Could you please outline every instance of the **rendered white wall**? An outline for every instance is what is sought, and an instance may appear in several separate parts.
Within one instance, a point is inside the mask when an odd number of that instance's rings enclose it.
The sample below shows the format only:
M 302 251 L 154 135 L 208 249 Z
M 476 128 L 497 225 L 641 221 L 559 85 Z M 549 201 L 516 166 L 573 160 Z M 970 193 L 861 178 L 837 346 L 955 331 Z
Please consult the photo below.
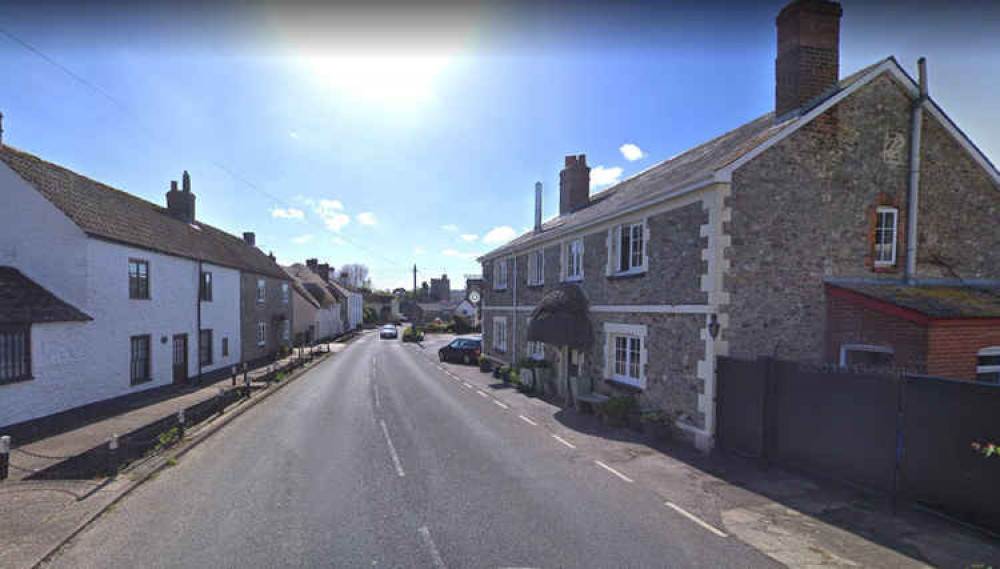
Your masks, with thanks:
M 87 276 L 86 235 L 69 218 L 7 166 L 0 161 L 0 266 L 13 266 L 63 300 L 85 311 L 86 289 L 83 285 Z
M 213 300 L 201 302 L 201 328 L 213 330 L 213 363 L 202 368 L 203 373 L 239 363 L 241 354 L 240 297 L 240 271 L 206 263 L 202 263 L 202 270 L 211 272 L 213 281 Z M 192 358 L 189 362 L 191 369 L 188 373 L 193 376 L 198 373 L 198 361 Z M 228 357 L 222 357 L 222 338 L 228 338 Z M 197 335 L 194 339 L 197 348 Z M 197 349 L 193 352 L 197 358 Z

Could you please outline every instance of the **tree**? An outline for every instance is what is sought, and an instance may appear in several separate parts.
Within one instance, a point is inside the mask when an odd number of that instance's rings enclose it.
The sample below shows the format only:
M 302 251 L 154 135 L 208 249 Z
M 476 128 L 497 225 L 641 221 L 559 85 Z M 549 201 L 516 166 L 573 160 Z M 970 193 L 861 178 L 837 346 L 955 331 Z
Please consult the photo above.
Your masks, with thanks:
M 358 263 L 343 264 L 340 269 L 339 276 L 340 282 L 353 288 L 365 288 L 369 282 L 369 270 L 366 265 Z
M 392 290 L 392 295 L 404 295 L 408 294 L 406 289 L 401 287 L 398 287 Z

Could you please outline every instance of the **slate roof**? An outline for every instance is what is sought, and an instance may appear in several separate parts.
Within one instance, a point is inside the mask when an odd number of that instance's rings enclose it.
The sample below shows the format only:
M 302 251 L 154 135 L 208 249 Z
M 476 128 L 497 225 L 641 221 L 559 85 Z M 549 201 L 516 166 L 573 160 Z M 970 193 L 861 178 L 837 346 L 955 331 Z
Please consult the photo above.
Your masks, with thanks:
M 0 266 L 0 324 L 17 324 L 51 322 L 88 321 L 93 319 L 78 309 L 62 300 L 15 268 L 7 266 Z
M 39 192 L 89 235 L 146 249 L 207 262 L 271 277 L 290 280 L 278 264 L 257 248 L 248 245 L 240 238 L 198 221 L 191 225 L 177 219 L 168 214 L 166 208 L 98 182 L 10 146 L 0 144 L 0 160 Z
M 720 169 L 730 164 L 769 140 L 797 120 L 797 116 L 776 123 L 773 111 L 704 143 L 653 166 L 607 189 L 590 196 L 590 203 L 581 209 L 544 221 L 541 233 L 528 232 L 485 254 L 482 258 L 489 258 L 526 245 L 535 240 L 542 241 L 548 239 L 546 233 L 558 229 L 568 229 L 604 218 L 609 218 L 624 210 L 691 184 L 707 179 Z M 848 88 L 874 69 L 892 58 L 885 58 L 841 80 L 829 90 L 803 106 L 802 115 L 827 99 Z
M 337 299 L 327 283 L 325 283 L 320 276 L 315 273 L 306 266 L 301 264 L 294 264 L 283 269 L 294 279 L 293 280 L 318 307 L 326 308 L 333 304 L 337 304 Z
M 837 284 L 832 285 L 897 306 L 909 309 L 933 318 L 979 318 L 1000 317 L 1000 288 L 990 288 L 926 285 L 911 286 L 891 284 Z
M 282 267 L 285 272 L 291 277 L 292 288 L 307 302 L 315 308 L 320 308 L 321 306 L 317 299 L 304 285 L 301 279 L 296 276 L 290 267 Z

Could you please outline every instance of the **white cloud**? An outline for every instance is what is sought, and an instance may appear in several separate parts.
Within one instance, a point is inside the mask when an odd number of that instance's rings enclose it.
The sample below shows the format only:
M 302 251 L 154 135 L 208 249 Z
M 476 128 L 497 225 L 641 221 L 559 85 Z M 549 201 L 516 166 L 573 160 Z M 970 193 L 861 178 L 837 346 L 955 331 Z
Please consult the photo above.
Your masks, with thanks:
M 377 219 L 374 213 L 370 212 L 363 212 L 355 216 L 356 221 L 362 225 L 367 225 L 369 226 L 377 224 Z
M 637 145 L 631 143 L 627 143 L 618 148 L 626 160 L 631 161 L 635 161 L 647 156 Z
M 292 241 L 297 244 L 303 244 L 308 242 L 313 239 L 313 235 L 304 235 L 293 238 Z
M 465 259 L 469 259 L 477 257 L 481 254 L 477 253 L 466 253 L 460 252 L 452 248 L 447 248 L 440 253 L 444 256 L 453 257 L 457 257 Z
M 294 131 L 290 131 L 289 134 L 290 137 L 294 139 L 299 139 L 299 137 L 298 133 Z
M 345 243 L 343 239 L 339 237 L 334 237 L 330 240 L 335 244 L 340 245 L 344 245 Z
M 460 238 L 467 242 L 472 242 L 476 241 L 479 237 L 477 234 L 463 234 L 459 236 L 461 237 Z
M 453 224 L 445 224 L 447 225 L 442 225 L 441 228 L 442 229 L 446 231 L 453 232 L 458 231 L 458 226 Z
M 343 227 L 350 223 L 350 217 L 342 212 L 343 208 L 343 204 L 338 200 L 328 199 L 324 199 L 317 201 L 310 199 L 305 199 L 304 202 L 311 207 L 316 214 L 319 215 L 328 229 L 334 232 L 340 232 Z
M 272 217 L 277 218 L 289 219 L 304 220 L 304 213 L 302 210 L 294 208 L 275 208 L 271 210 Z
M 509 226 L 499 226 L 494 228 L 484 235 L 483 240 L 484 243 L 491 244 L 504 243 L 513 239 L 516 235 L 515 230 Z
M 413 250 L 414 254 L 421 255 L 426 253 L 426 249 L 419 247 L 415 247 Z
M 623 172 L 622 167 L 616 167 L 606 168 L 602 166 L 596 166 L 591 170 L 590 184 L 590 188 L 593 189 L 618 183 Z

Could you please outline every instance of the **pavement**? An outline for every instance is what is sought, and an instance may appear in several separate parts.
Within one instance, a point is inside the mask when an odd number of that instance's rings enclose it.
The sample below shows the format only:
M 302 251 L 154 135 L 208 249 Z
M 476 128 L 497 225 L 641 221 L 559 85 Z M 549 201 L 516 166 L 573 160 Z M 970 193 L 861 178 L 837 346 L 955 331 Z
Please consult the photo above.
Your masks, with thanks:
M 97 478 L 90 480 L 9 480 L 0 483 L 0 558 L 0 568 L 32 568 L 92 520 L 162 468 L 170 464 L 169 459 L 182 455 L 240 414 L 259 403 L 312 368 L 308 367 L 293 373 L 283 382 L 246 400 L 240 400 L 227 408 L 225 413 L 202 423 L 189 430 L 184 441 L 165 453 L 135 462 L 115 478 Z M 214 397 L 218 392 L 218 386 L 212 386 L 71 431 L 26 447 L 51 453 L 86 450 L 104 441 L 108 432 L 124 433 L 152 422 L 200 400 L 204 396 Z M 345 348 L 346 344 L 330 343 L 330 352 L 337 353 Z M 35 457 L 14 455 L 12 461 Z M 250 373 L 258 375 L 266 373 L 266 368 Z M 30 464 L 52 464 L 47 461 Z
M 777 469 L 764 472 L 732 457 L 705 457 L 684 447 L 654 444 L 627 430 L 603 427 L 594 419 L 503 387 L 474 367 L 437 363 L 436 348 L 452 338 L 432 335 L 420 346 L 380 340 L 368 333 L 341 354 L 310 367 L 262 405 L 247 409 L 216 435 L 205 439 L 152 482 L 139 486 L 68 543 L 47 565 L 60 567 L 319 566 L 352 567 L 896 567 L 967 567 L 1000 559 L 997 544 L 957 526 L 914 511 L 893 518 L 869 500 Z

